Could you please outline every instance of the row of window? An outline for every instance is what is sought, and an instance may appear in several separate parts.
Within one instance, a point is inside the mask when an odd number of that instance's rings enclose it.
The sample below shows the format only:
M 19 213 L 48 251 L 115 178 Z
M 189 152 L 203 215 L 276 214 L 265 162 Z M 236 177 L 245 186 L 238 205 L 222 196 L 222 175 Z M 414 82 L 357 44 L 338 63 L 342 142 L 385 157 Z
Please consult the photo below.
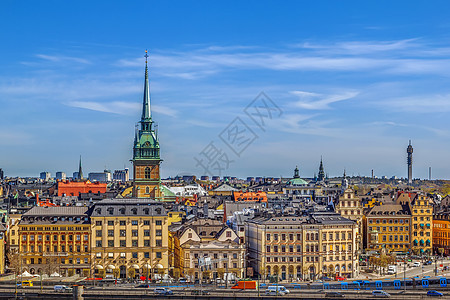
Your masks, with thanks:
M 77 253 L 85 252 L 89 252 L 89 247 L 87 246 L 82 246 L 78 245 L 74 246 L 70 245 L 67 247 L 64 245 L 59 246 L 55 245 L 51 247 L 52 246 L 46 246 L 45 248 L 41 245 L 36 245 L 38 246 L 32 245 L 27 246 L 29 247 L 22 247 L 22 251 L 28 251 L 32 253 L 36 252 L 40 253 L 44 252 L 43 251 L 44 248 L 48 253 L 52 252 L 57 253 L 61 252 L 65 252 L 74 253 L 74 248 L 75 249 Z
M 26 231 L 36 231 L 36 230 L 40 231 L 44 230 L 48 232 L 49 231 L 79 231 L 90 230 L 89 227 L 90 226 L 80 227 L 70 227 L 72 226 L 67 227 L 63 226 L 59 227 L 47 227 L 41 228 L 43 227 L 36 227 L 32 226 L 30 227 L 21 227 L 21 229 L 19 230 Z
M 217 263 L 213 263 L 213 268 L 216 269 L 223 267 L 225 270 L 228 266 L 228 263 L 226 262 L 222 262 L 222 264 Z M 232 268 L 238 268 L 238 264 L 237 263 L 233 263 L 231 264 Z M 194 268 L 197 269 L 199 268 L 198 264 L 194 262 Z
M 294 253 L 294 247 L 295 246 L 291 245 L 287 248 L 283 245 L 279 247 L 280 246 L 277 245 L 273 246 L 266 246 L 266 252 L 271 253 L 269 252 L 274 252 L 276 253 L 280 251 L 282 253 L 288 252 L 286 251 L 287 249 L 289 253 Z M 340 250 L 345 251 L 352 251 L 352 245 L 348 243 L 347 247 L 343 244 L 341 248 L 339 245 L 328 245 L 329 252 L 335 250 L 333 251 L 339 252 Z M 316 245 L 306 245 L 306 251 L 304 252 L 319 252 L 319 246 L 318 244 Z M 297 245 L 296 250 L 297 253 L 303 253 L 301 245 Z M 327 252 L 327 245 L 323 245 L 323 252 Z
M 276 234 L 266 234 L 266 239 L 267 241 L 271 241 L 271 237 L 273 237 L 273 241 L 278 241 L 279 237 L 281 238 L 281 241 L 286 241 L 287 237 L 290 241 L 294 241 L 294 234 L 280 234 L 274 233 Z M 338 232 L 334 233 L 329 233 L 328 236 L 329 240 L 341 240 L 339 239 L 345 240 L 346 238 L 350 240 L 352 239 L 352 233 L 350 232 Z M 306 233 L 306 241 L 318 241 L 319 239 L 319 233 Z M 322 240 L 325 241 L 327 240 L 327 234 L 323 232 L 322 236 Z M 296 234 L 296 239 L 297 241 L 301 241 L 301 234 L 297 233 L 299 234 Z
M 390 227 L 369 227 L 369 231 L 371 231 L 375 229 L 379 232 L 385 232 L 389 231 L 390 232 L 395 231 L 393 232 L 404 231 L 409 231 L 409 226 L 399 226 L 401 227 L 393 226 L 388 226 Z M 380 230 L 381 229 L 383 230 Z
M 117 246 L 114 241 L 115 240 L 108 240 L 107 242 L 107 246 L 110 247 L 115 247 Z M 126 240 L 120 240 L 119 243 L 119 247 L 127 247 L 130 245 L 127 245 Z M 158 247 L 162 247 L 162 240 L 157 239 L 156 241 L 155 239 L 155 246 Z M 103 245 L 102 240 L 97 240 L 95 244 L 96 247 L 103 247 Z M 138 240 L 132 240 L 131 242 L 131 246 L 134 247 L 138 247 Z M 150 247 L 150 240 L 144 240 L 144 247 Z
M 385 242 L 388 240 L 391 242 L 394 241 L 401 241 L 399 242 L 405 241 L 405 242 L 409 241 L 409 236 L 407 235 L 392 235 L 386 236 L 388 235 L 383 235 L 382 237 L 382 241 Z
M 108 221 L 107 222 L 107 226 L 114 226 L 116 221 L 110 220 Z M 137 226 L 139 223 L 139 221 L 137 220 L 131 220 L 131 225 L 133 226 Z M 149 225 L 150 225 L 150 220 L 144 220 L 142 222 L 144 226 Z M 103 222 L 100 220 L 99 220 L 95 222 L 96 227 L 97 226 L 102 226 Z M 120 220 L 119 223 L 120 226 L 126 226 L 126 221 L 124 220 Z M 155 223 L 156 226 L 161 226 L 162 224 L 162 220 L 156 220 Z
M 139 253 L 143 253 L 144 258 L 150 258 L 150 252 L 132 252 L 132 258 L 138 258 Z M 107 253 L 107 258 L 114 259 L 116 253 L 110 253 Z M 126 257 L 126 253 L 122 252 L 120 253 L 119 254 L 119 258 L 125 259 Z M 162 258 L 162 252 L 155 252 L 156 258 Z M 97 252 L 96 254 L 96 258 L 102 258 L 102 254 L 101 252 Z
M 423 231 L 420 231 L 419 234 L 416 230 L 414 233 L 413 231 L 413 236 L 429 236 L 427 237 L 431 236 L 430 232 L 426 232 L 425 235 Z
M 385 223 L 394 224 L 392 223 L 396 224 L 398 223 L 400 224 L 404 224 L 402 223 L 408 224 L 409 222 L 409 220 L 407 219 L 388 219 L 390 220 L 385 219 L 379 220 L 381 219 L 377 219 L 376 218 L 375 223 L 379 224 L 380 223 L 387 224 Z M 373 219 L 369 219 L 368 222 L 370 224 L 371 224 L 375 221 Z
M 26 241 L 28 240 L 31 242 L 35 241 L 35 235 L 33 234 L 29 235 L 23 234 L 22 237 L 22 241 Z M 55 235 L 57 234 L 53 235 L 53 241 L 58 241 L 58 240 L 62 241 L 66 241 L 66 235 L 62 234 L 63 235 Z M 38 242 L 43 240 L 43 235 L 38 234 L 36 237 Z M 75 240 L 77 241 L 81 241 L 81 239 L 82 235 L 78 234 L 76 235 L 75 236 Z M 86 234 L 82 236 L 84 241 L 89 241 L 89 235 Z M 51 241 L 51 235 L 45 235 L 45 241 Z M 74 236 L 73 235 L 68 235 L 68 241 L 72 241 L 74 240 Z M 60 237 L 60 239 L 57 238 Z
M 85 264 L 89 264 L 89 258 L 83 258 L 85 259 L 77 258 L 74 260 L 71 258 L 68 259 L 64 258 L 56 258 L 48 259 L 49 258 L 45 259 L 45 264 L 51 264 L 49 263 L 60 264 L 73 264 L 74 262 L 77 264 L 81 264 L 82 260 Z M 31 258 L 29 259 L 23 259 L 23 263 L 24 265 L 31 264 L 42 264 L 44 259 L 40 258 Z
M 109 229 L 107 232 L 107 236 L 110 237 L 114 237 L 115 232 L 114 229 Z M 121 230 L 119 230 L 119 236 L 121 237 L 125 237 L 128 235 L 126 234 L 127 230 L 125 229 Z M 136 237 L 140 236 L 139 235 L 139 231 L 134 229 L 132 230 L 131 231 L 131 236 Z M 96 230 L 96 237 L 102 237 L 103 235 L 103 230 Z M 150 235 L 150 230 L 143 230 L 144 236 L 149 237 Z M 162 236 L 162 230 L 156 230 L 155 232 L 155 236 Z
M 238 254 L 237 253 L 233 253 L 232 256 L 233 259 L 237 259 L 238 258 Z M 219 258 L 219 254 L 215 253 L 214 252 L 213 257 L 214 259 L 218 259 Z M 228 258 L 228 254 L 227 253 L 223 253 L 221 256 L 224 258 Z M 194 253 L 194 258 L 197 259 L 200 257 L 198 253 Z M 186 257 L 188 259 L 189 259 L 189 255 L 187 252 Z M 208 254 L 204 254 L 205 257 L 209 256 Z

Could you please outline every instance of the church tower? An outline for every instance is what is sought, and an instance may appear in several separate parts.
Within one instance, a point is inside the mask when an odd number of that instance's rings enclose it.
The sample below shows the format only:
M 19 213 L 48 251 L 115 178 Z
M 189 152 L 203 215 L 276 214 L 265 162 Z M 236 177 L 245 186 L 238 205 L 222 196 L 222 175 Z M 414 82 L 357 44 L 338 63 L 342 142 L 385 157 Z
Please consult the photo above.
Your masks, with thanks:
M 150 96 L 147 61 L 148 55 L 146 49 L 145 54 L 145 77 L 143 103 L 142 114 L 139 128 L 136 130 L 133 151 L 133 169 L 134 173 L 133 180 L 133 196 L 140 198 L 153 198 L 157 200 L 161 200 L 161 191 L 160 187 L 161 183 L 160 172 L 160 164 L 162 160 L 160 158 L 160 148 L 157 133 L 153 127 L 154 123 L 151 116 Z
M 324 181 L 325 177 L 325 173 L 324 170 L 322 156 L 321 158 L 319 168 L 319 172 L 317 177 L 317 181 L 319 182 Z

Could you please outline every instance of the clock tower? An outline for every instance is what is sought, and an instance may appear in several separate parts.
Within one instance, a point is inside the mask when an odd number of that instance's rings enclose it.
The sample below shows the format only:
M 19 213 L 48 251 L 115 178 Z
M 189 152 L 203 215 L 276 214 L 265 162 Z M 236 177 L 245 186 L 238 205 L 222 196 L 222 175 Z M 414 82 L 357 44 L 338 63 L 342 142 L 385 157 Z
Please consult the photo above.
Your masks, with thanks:
M 157 133 L 153 127 L 154 123 L 151 116 L 150 97 L 147 60 L 148 56 L 146 49 L 145 54 L 145 77 L 143 103 L 142 114 L 138 128 L 136 128 L 133 152 L 133 169 L 134 173 L 133 180 L 133 197 L 144 198 L 152 198 L 156 200 L 161 200 L 162 195 L 161 190 L 160 165 L 162 160 L 160 158 L 160 148 Z

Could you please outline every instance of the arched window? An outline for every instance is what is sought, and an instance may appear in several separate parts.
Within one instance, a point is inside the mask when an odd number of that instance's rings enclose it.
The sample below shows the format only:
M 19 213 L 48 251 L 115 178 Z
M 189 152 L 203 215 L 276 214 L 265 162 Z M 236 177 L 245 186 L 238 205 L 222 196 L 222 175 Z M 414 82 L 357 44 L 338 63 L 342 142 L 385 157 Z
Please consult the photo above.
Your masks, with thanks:
M 309 232 L 308 234 L 307 232 L 306 239 L 307 240 L 311 239 L 310 238 Z
M 145 179 L 150 179 L 151 169 L 148 167 L 146 167 L 145 170 Z
M 150 188 L 147 186 L 145 190 L 145 193 L 148 194 L 150 193 Z

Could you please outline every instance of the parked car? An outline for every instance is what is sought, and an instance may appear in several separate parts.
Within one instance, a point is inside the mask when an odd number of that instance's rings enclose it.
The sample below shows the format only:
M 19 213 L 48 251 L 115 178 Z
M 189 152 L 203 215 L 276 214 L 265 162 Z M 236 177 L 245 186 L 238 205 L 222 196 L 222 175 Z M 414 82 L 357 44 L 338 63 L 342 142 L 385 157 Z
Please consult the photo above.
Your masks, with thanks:
M 54 287 L 54 291 L 57 292 L 68 292 L 68 293 L 72 292 L 73 289 L 72 288 L 65 285 L 55 285 Z
M 134 287 L 137 288 L 148 288 L 152 287 L 148 284 L 141 284 L 137 286 Z
M 325 295 L 326 298 L 345 298 L 345 297 L 342 293 L 333 291 L 331 292 L 327 292 Z
M 382 290 L 373 290 L 372 292 L 372 296 L 378 298 L 390 298 L 390 294 Z
M 29 280 L 24 280 L 19 283 L 17 283 L 17 286 L 20 287 L 33 287 L 33 281 Z
M 420 267 L 421 263 L 420 265 L 420 262 L 414 262 L 413 265 L 413 267 Z
M 205 290 L 192 290 L 191 293 L 191 295 L 209 295 L 210 293 L 209 291 Z
M 339 281 L 343 281 L 347 279 L 345 277 L 337 276 L 336 275 L 335 280 Z
M 322 276 L 321 280 L 326 281 L 331 281 L 332 279 L 326 276 Z
M 266 289 L 265 294 L 268 295 L 284 295 L 290 293 L 290 291 L 283 286 L 279 285 L 277 286 L 270 286 Z
M 179 278 L 178 282 L 181 283 L 188 283 L 188 280 L 184 278 Z
M 424 262 L 424 265 L 431 265 L 432 263 L 432 261 L 428 261 Z
M 159 288 L 155 288 L 154 290 L 154 293 L 158 295 L 172 295 L 173 293 L 170 289 L 166 288 L 162 288 L 163 287 Z
M 442 297 L 444 296 L 443 293 L 439 292 L 435 290 L 430 290 L 427 292 L 427 296 L 434 297 Z

